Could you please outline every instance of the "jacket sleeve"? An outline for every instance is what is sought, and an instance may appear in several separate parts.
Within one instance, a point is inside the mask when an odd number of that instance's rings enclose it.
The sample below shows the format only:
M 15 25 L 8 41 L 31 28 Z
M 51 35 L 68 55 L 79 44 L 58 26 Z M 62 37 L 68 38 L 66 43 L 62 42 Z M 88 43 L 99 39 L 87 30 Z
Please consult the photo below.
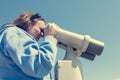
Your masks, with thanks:
M 56 42 L 57 42 L 55 38 L 51 36 L 49 36 L 45 37 L 44 41 L 39 45 L 38 44 L 35 40 L 32 39 L 28 36 L 24 34 L 21 34 L 20 32 L 13 28 L 6 30 L 5 36 L 4 38 L 5 44 L 6 44 L 4 48 L 6 55 L 10 57 L 14 62 L 25 74 L 30 76 L 33 77 L 41 78 L 49 74 L 54 64 L 54 63 L 56 56 L 57 51 Z

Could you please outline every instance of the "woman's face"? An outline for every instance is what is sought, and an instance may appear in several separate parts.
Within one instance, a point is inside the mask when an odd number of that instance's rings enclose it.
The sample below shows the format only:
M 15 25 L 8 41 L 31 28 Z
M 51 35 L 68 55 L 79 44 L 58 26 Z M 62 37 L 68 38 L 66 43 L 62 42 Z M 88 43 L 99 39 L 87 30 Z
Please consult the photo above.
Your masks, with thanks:
M 43 36 L 43 32 L 42 34 L 41 29 L 44 29 L 46 26 L 44 21 L 40 20 L 39 21 L 38 20 L 34 26 L 30 26 L 27 32 L 33 36 L 38 42 L 39 38 Z

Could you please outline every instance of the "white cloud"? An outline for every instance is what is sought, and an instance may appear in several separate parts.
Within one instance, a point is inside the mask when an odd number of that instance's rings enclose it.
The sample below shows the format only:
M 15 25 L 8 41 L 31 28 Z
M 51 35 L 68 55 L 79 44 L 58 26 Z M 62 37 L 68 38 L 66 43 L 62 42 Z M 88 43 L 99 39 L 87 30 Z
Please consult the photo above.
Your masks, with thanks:
M 117 79 L 112 79 L 115 80 L 120 80 L 120 78 L 115 78 Z

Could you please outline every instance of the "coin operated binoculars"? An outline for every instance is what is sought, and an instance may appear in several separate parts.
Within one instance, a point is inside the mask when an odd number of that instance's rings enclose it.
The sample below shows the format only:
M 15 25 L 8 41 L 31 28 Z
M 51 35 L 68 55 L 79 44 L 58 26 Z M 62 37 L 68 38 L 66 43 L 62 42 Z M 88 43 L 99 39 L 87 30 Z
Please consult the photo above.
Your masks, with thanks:
M 104 43 L 94 39 L 87 35 L 82 35 L 78 34 L 65 30 L 64 30 L 60 28 L 57 32 L 57 34 L 55 36 L 58 41 L 58 47 L 62 48 L 62 49 L 66 50 L 66 52 L 65 56 L 63 60 L 58 60 L 58 61 L 55 68 L 55 80 L 83 80 L 82 68 L 80 67 L 82 67 L 81 63 L 79 59 L 79 57 L 82 57 L 89 60 L 93 61 L 97 55 L 98 56 L 101 55 L 102 52 L 104 47 Z

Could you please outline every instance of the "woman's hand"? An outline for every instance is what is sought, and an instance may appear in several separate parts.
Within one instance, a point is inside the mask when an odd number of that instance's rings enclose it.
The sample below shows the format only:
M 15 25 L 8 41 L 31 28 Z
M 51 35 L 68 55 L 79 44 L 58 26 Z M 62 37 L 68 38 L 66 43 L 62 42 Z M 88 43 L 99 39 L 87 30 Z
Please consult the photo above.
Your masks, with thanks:
M 57 25 L 54 23 L 48 23 L 45 29 L 44 30 L 44 36 L 55 36 L 55 35 L 57 32 L 59 28 L 58 25 Z

